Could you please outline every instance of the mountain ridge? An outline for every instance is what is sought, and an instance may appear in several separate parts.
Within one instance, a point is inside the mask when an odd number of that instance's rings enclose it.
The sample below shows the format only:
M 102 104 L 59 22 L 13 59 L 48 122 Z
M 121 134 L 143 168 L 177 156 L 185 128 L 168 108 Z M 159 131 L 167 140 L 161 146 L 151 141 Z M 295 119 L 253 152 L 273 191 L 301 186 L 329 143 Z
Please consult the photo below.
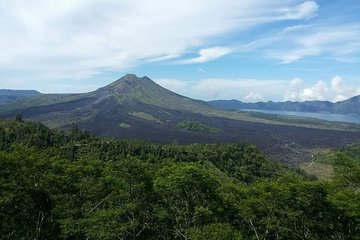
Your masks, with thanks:
M 301 102 L 297 101 L 273 102 L 274 101 L 262 102 L 249 103 L 233 99 L 231 100 L 219 100 L 207 101 L 212 106 L 220 109 L 235 110 L 247 109 L 262 110 L 292 111 L 299 112 L 304 112 L 327 113 L 350 114 L 360 114 L 360 94 L 359 96 L 355 96 L 345 100 L 336 102 L 324 101 L 305 101 Z
M 170 91 L 168 89 L 164 88 L 156 83 L 146 76 L 140 78 L 133 74 L 127 74 L 121 78 L 112 83 L 111 83 L 104 87 L 98 89 L 89 94 L 91 96 L 104 94 L 105 96 L 112 95 L 117 97 L 120 101 L 128 101 L 134 99 L 148 104 L 157 105 L 155 106 L 170 108 L 175 110 L 195 110 L 201 112 L 200 108 L 201 109 L 210 107 L 205 101 L 197 100 L 192 99 L 178 94 Z M 189 104 L 192 104 L 192 108 L 190 109 Z M 195 105 L 197 109 L 193 109 Z
M 0 106 L 9 104 L 18 100 L 34 96 L 40 95 L 41 93 L 35 90 L 18 90 L 4 89 L 0 89 Z

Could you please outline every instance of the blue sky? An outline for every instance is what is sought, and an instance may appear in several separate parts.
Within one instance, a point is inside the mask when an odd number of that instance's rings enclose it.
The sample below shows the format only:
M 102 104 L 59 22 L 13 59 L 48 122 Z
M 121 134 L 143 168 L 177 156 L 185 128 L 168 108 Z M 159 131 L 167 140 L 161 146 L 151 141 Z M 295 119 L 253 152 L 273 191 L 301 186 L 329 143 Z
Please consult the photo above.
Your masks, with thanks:
M 45 93 L 62 92 L 88 92 L 107 84 L 127 73 L 134 73 L 140 76 L 146 75 L 161 85 L 183 95 L 203 100 L 222 99 L 237 99 L 245 101 L 322 100 L 338 101 L 360 94 L 360 0 L 319 0 L 315 1 L 293 0 L 191 0 L 158 0 L 108 1 L 92 0 L 59 0 L 49 1 L 1 0 L 0 5 L 0 88 L 35 89 Z

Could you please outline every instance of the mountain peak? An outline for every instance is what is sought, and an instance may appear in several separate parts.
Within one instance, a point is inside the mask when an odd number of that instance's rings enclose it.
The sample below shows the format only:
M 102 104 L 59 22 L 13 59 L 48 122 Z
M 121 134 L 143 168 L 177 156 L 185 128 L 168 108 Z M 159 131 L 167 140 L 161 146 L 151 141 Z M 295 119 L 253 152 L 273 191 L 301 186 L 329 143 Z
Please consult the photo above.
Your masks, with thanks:
M 106 99 L 116 99 L 118 103 L 131 102 L 139 102 L 160 107 L 181 110 L 190 110 L 199 112 L 210 107 L 202 101 L 193 100 L 170 91 L 162 87 L 146 76 L 140 77 L 133 74 L 127 74 L 112 83 L 91 93 L 91 95 L 99 100 Z
M 140 78 L 135 74 L 130 73 L 126 74 L 122 77 L 120 78 Z
M 140 84 L 144 82 L 145 81 L 152 81 L 151 79 L 145 76 L 143 77 L 138 77 L 137 75 L 133 74 L 127 74 L 125 75 L 116 81 L 108 85 L 107 87 L 121 86 L 122 85 L 135 86 Z
M 138 91 L 142 89 L 146 89 L 153 85 L 158 85 L 149 78 L 145 76 L 143 77 L 138 77 L 137 75 L 133 74 L 126 74 L 126 75 L 104 87 L 100 88 L 93 93 L 102 95 L 106 94 L 107 95 L 120 95 L 129 94 L 129 93 L 134 91 Z
M 127 74 L 125 75 L 118 80 L 119 82 L 119 80 L 124 81 L 129 81 L 144 80 L 152 80 L 146 76 L 140 77 L 135 74 Z

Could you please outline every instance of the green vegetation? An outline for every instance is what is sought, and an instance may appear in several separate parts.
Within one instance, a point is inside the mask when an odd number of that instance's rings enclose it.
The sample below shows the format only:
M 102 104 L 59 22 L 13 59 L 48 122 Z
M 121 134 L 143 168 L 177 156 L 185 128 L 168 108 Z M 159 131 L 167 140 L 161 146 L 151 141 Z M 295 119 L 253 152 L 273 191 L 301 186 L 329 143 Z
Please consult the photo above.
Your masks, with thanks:
M 327 163 L 315 162 L 304 162 L 300 164 L 300 168 L 306 172 L 307 174 L 315 176 L 320 179 L 322 179 L 324 180 L 333 178 L 334 174 L 334 170 L 332 165 Z
M 314 160 L 317 163 L 330 164 L 334 165 L 337 159 L 339 154 L 341 154 L 348 158 L 350 158 L 359 163 L 360 163 L 360 143 L 350 145 L 346 146 L 339 149 L 330 149 L 323 151 L 321 151 L 315 155 Z
M 121 128 L 127 129 L 131 127 L 132 126 L 126 123 L 120 123 L 119 126 Z
M 22 122 L 23 121 L 23 117 L 22 114 L 16 114 L 15 117 L 15 121 Z
M 310 175 L 313 175 L 320 179 L 330 179 L 334 177 L 334 167 L 338 162 L 339 156 L 343 156 L 345 158 L 350 159 L 360 164 L 360 144 L 356 143 L 339 149 L 322 149 L 316 152 L 314 158 L 311 162 L 305 162 L 300 164 L 300 168 Z
M 220 129 L 214 128 L 212 128 L 204 124 L 194 120 L 185 120 L 175 125 L 179 128 L 185 129 L 191 131 L 206 133 L 216 133 L 220 131 Z
M 300 171 L 293 170 L 269 159 L 250 144 L 223 144 L 163 145 L 132 141 L 120 141 L 97 138 L 75 127 L 69 132 L 52 131 L 40 124 L 14 121 L 0 121 L 0 239 L 189 239 L 359 239 L 360 215 L 360 164 L 344 153 L 336 153 L 333 180 L 315 182 Z
M 158 123 L 162 123 L 159 119 L 155 117 L 150 114 L 143 112 L 138 112 L 132 111 L 128 113 L 129 115 L 139 118 L 146 120 L 151 121 Z
M 358 144 L 355 144 L 345 147 L 341 149 L 340 148 L 340 152 L 344 154 L 348 157 L 353 159 L 359 163 L 360 163 L 360 143 L 356 143 Z

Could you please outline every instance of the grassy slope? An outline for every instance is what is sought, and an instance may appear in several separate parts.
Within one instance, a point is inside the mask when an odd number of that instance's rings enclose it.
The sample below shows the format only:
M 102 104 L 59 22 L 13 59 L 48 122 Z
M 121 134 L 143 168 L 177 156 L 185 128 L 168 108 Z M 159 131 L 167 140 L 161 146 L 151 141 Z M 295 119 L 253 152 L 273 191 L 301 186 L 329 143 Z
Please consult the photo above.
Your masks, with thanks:
M 314 151 L 314 156 L 312 160 L 308 162 L 304 162 L 299 165 L 301 169 L 303 169 L 307 174 L 314 175 L 320 179 L 332 179 L 334 172 L 333 165 L 335 158 L 338 153 L 341 153 L 350 158 L 360 163 L 360 143 L 355 143 L 339 149 L 319 149 Z

